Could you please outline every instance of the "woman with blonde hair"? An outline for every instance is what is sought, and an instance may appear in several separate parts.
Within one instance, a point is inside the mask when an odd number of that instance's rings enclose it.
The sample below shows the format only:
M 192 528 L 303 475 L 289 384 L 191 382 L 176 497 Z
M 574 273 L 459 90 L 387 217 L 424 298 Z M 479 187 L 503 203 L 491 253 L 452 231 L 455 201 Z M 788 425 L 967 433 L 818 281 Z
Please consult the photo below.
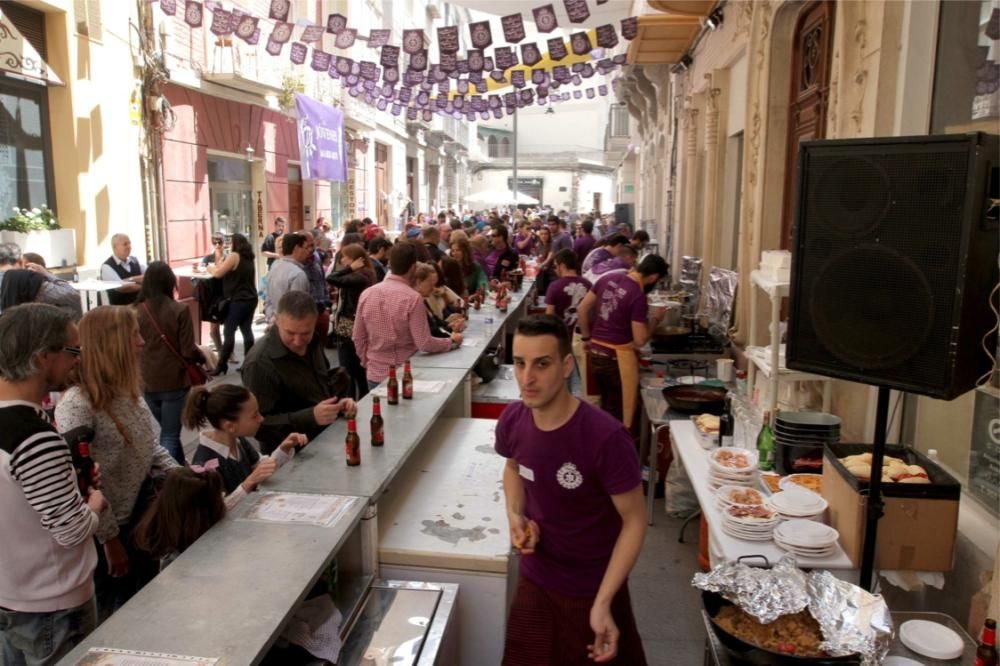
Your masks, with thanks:
M 168 451 L 159 444 L 160 428 L 142 397 L 139 355 L 144 345 L 135 310 L 125 306 L 102 306 L 88 312 L 79 324 L 81 356 L 73 386 L 63 396 L 55 410 L 56 421 L 61 433 L 85 426 L 94 431 L 89 453 L 102 469 L 102 490 L 111 507 L 101 515 L 96 537 L 99 544 L 95 581 L 99 620 L 103 621 L 155 576 L 158 568 L 148 555 L 135 548 L 130 534 L 153 494 L 149 478 L 162 478 L 168 470 L 178 466 Z

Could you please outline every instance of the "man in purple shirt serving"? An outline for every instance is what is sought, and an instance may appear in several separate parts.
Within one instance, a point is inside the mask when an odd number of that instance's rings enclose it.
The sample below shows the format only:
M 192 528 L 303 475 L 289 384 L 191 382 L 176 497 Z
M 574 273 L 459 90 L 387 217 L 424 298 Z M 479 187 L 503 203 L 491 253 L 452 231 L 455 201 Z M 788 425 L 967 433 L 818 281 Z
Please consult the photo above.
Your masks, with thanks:
M 577 267 L 582 266 L 586 257 L 595 246 L 596 240 L 593 235 L 594 224 L 592 219 L 586 218 L 580 223 L 580 235 L 574 240 L 573 249 L 577 257 Z
M 622 424 L 598 409 L 571 396 L 565 382 L 575 367 L 565 324 L 552 315 L 530 316 L 519 321 L 513 343 L 514 366 L 522 400 L 508 405 L 497 425 L 495 450 L 507 459 L 503 480 L 512 543 L 521 553 L 518 585 L 508 618 L 503 666 L 574 666 L 594 662 L 634 666 L 644 666 L 646 661 L 631 606 L 626 580 L 640 553 L 646 528 L 639 463 L 632 439 Z

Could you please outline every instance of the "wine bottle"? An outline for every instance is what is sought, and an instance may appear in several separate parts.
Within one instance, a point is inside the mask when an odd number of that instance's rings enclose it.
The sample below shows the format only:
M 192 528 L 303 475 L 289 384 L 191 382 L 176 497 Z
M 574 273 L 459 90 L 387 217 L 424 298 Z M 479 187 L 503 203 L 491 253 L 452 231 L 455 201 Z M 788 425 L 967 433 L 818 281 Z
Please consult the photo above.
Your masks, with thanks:
M 773 471 L 774 467 L 774 439 L 770 424 L 771 416 L 771 412 L 765 412 L 763 424 L 757 439 L 757 448 L 759 456 L 759 461 L 758 466 L 761 471 Z

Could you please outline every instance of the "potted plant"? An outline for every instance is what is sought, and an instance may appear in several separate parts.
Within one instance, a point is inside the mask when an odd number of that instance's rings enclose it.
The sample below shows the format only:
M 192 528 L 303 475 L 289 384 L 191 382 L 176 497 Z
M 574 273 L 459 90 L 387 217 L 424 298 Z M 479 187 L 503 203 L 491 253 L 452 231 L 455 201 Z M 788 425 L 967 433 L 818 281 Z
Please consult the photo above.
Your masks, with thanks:
M 50 267 L 72 265 L 76 264 L 75 234 L 73 230 L 60 228 L 54 212 L 44 204 L 39 207 L 29 209 L 16 207 L 12 207 L 13 214 L 0 222 L 0 242 L 12 242 L 17 244 L 22 252 L 34 252 L 43 256 Z

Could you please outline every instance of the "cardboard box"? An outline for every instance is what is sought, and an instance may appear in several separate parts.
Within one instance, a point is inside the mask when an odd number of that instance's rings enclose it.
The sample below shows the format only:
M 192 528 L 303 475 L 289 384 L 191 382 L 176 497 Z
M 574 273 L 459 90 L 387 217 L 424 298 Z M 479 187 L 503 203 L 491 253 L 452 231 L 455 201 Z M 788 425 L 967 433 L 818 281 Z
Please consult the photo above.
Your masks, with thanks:
M 961 486 L 952 476 L 914 449 L 898 446 L 887 446 L 887 454 L 925 467 L 932 484 L 883 484 L 884 514 L 878 525 L 876 559 L 876 568 L 890 570 L 947 571 L 952 569 L 957 529 Z M 868 483 L 857 479 L 840 463 L 839 458 L 872 450 L 871 444 L 838 444 L 826 446 L 824 456 L 822 496 L 829 502 L 829 523 L 840 533 L 840 544 L 856 568 L 860 566 L 864 539 Z

